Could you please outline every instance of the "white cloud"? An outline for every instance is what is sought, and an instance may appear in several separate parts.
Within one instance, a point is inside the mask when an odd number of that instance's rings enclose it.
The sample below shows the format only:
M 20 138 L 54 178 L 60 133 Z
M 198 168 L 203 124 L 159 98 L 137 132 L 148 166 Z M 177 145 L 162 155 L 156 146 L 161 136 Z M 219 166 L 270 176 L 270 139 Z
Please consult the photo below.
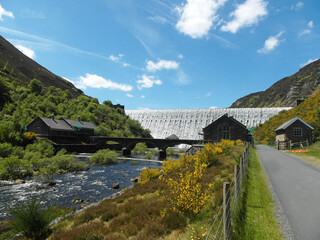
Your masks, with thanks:
M 260 53 L 268 53 L 272 51 L 277 47 L 279 46 L 281 41 L 285 41 L 283 40 L 279 40 L 280 36 L 285 32 L 283 31 L 282 31 L 275 36 L 271 36 L 266 40 L 265 41 L 264 47 L 263 48 L 258 50 L 257 52 Z
M 180 54 L 176 57 L 179 59 L 183 59 L 185 57 L 181 54 Z
M 209 92 L 204 96 L 208 97 L 212 95 L 212 92 Z
M 306 62 L 301 64 L 300 65 L 301 68 L 313 62 L 319 60 L 317 59 L 310 59 Z
M 210 109 L 217 109 L 219 107 L 215 106 L 211 106 L 211 107 L 208 108 Z
M 306 29 L 302 31 L 299 33 L 299 36 L 301 36 L 306 34 L 310 34 L 311 32 L 311 30 L 310 29 Z
M 268 3 L 263 0 L 247 0 L 242 4 L 238 5 L 235 11 L 230 14 L 231 17 L 233 17 L 233 20 L 224 24 L 221 28 L 222 31 L 228 31 L 226 32 L 236 33 L 240 28 L 247 27 L 258 24 L 260 20 L 268 14 L 267 7 Z
M 122 66 L 125 67 L 129 67 L 131 65 L 127 63 L 122 63 Z
M 16 45 L 14 46 L 18 49 L 25 55 L 32 59 L 35 59 L 36 55 L 35 57 L 35 52 L 31 49 L 21 45 Z
M 14 16 L 12 12 L 8 11 L 5 10 L 1 5 L 0 3 L 0 20 L 3 21 L 3 16 L 8 16 L 6 17 L 14 18 Z
M 125 55 L 123 54 L 118 54 L 118 56 L 112 55 L 109 56 L 109 59 L 114 62 L 120 62 L 121 58 Z
M 150 108 L 138 107 L 138 110 L 150 110 Z
M 179 72 L 178 70 L 176 83 L 179 85 L 185 85 L 189 83 L 190 81 L 189 77 L 184 71 L 180 70 Z
M 309 29 L 306 29 L 300 32 L 299 35 L 300 36 L 307 34 L 311 34 L 311 30 L 313 27 L 313 21 L 309 21 L 308 24 L 307 23 Z
M 134 98 L 132 97 L 134 96 L 128 93 L 125 95 L 130 98 Z
M 146 97 L 143 95 L 141 95 L 141 98 L 144 99 Z
M 138 89 L 141 90 L 143 88 L 149 88 L 153 87 L 154 83 L 156 85 L 161 85 L 162 83 L 162 81 L 158 79 L 155 79 L 155 76 L 149 76 L 144 74 L 143 76 L 142 74 L 142 79 L 137 80 L 138 85 Z
M 148 19 L 152 21 L 157 23 L 164 24 L 168 22 L 169 21 L 165 18 L 161 16 L 151 16 L 153 17 L 148 17 Z
M 147 61 L 147 70 L 151 72 L 153 72 L 164 69 L 177 69 L 179 67 L 179 63 L 175 61 L 167 60 L 161 60 L 161 59 L 156 63 L 152 61 L 151 60 Z
M 291 7 L 292 10 L 297 10 L 301 9 L 304 5 L 304 3 L 302 2 L 298 2 L 296 5 Z
M 213 25 L 213 22 L 218 18 L 216 14 L 217 10 L 224 5 L 227 0 L 187 0 L 187 3 L 181 7 L 177 7 L 176 10 L 179 12 L 180 18 L 176 25 L 178 31 L 190 36 L 193 38 L 201 38 L 207 35 Z
M 78 88 L 85 89 L 88 87 L 97 88 L 105 88 L 113 90 L 130 91 L 134 88 L 133 87 L 129 85 L 125 84 L 116 83 L 95 74 L 91 74 L 87 73 L 86 74 L 85 76 L 81 76 L 79 81 L 75 83 Z

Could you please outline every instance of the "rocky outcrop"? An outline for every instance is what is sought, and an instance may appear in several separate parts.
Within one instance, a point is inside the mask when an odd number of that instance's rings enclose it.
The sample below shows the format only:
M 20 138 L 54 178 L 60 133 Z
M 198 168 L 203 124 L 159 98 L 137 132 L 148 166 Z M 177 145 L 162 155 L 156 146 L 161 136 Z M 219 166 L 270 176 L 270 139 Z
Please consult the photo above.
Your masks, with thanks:
M 231 108 L 244 108 L 251 107 L 249 108 L 264 107 L 295 107 L 297 104 L 297 100 L 303 100 L 314 94 L 319 91 L 320 77 L 320 59 L 313 62 L 302 68 L 296 74 L 282 79 L 277 82 L 265 91 L 250 94 L 235 101 L 231 106 Z

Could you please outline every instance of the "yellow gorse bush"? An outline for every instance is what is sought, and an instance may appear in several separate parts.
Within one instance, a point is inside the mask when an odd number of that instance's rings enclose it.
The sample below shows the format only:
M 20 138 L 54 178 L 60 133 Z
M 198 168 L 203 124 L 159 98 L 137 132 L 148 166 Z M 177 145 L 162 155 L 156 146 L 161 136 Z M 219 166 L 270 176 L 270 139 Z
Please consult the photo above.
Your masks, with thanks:
M 170 176 L 172 175 L 161 177 L 161 178 L 167 185 L 170 189 L 170 195 L 166 196 L 171 206 L 173 211 L 178 211 L 182 213 L 191 214 L 198 214 L 203 206 L 206 202 L 209 197 L 209 191 L 212 185 L 205 189 L 200 182 L 204 172 L 207 167 L 207 164 L 202 162 L 197 156 L 185 156 L 185 160 L 190 160 L 183 163 L 190 165 L 182 171 L 181 171 L 174 176 Z
M 162 169 L 164 173 L 165 174 L 169 174 L 176 171 L 181 168 L 182 164 L 182 161 L 180 160 L 174 160 L 171 158 L 167 159 L 169 160 L 163 162 L 162 165 Z
M 242 140 L 238 139 L 237 141 L 236 139 L 236 145 L 243 145 L 243 144 Z
M 215 144 L 220 147 L 221 147 L 225 155 L 226 154 L 230 154 L 231 150 L 232 149 L 234 145 L 234 141 L 223 139 L 222 138 L 221 142 Z
M 158 169 L 149 169 L 147 166 L 140 174 L 140 181 L 138 181 L 142 184 L 144 184 L 148 182 L 152 179 L 157 179 L 161 175 L 161 171 Z
M 163 162 L 162 171 L 155 169 L 150 169 L 146 168 L 140 175 L 140 182 L 143 184 L 154 178 L 159 178 L 169 187 L 168 191 L 164 191 L 164 196 L 170 204 L 171 208 L 170 210 L 177 211 L 181 213 L 194 215 L 199 213 L 202 207 L 204 206 L 210 195 L 210 192 L 213 188 L 213 184 L 206 185 L 201 182 L 203 174 L 208 166 L 216 165 L 223 156 L 229 154 L 234 145 L 234 141 L 226 140 L 222 140 L 221 142 L 213 144 L 209 143 L 205 145 L 203 150 L 195 155 L 182 155 L 179 160 L 174 160 L 170 158 L 169 160 Z M 168 209 L 164 209 L 161 213 L 161 216 L 165 216 Z
M 217 143 L 213 144 L 211 143 L 207 143 L 204 148 L 201 152 L 197 152 L 197 155 L 201 161 L 209 165 L 209 166 L 216 165 L 218 165 L 217 164 L 223 155 L 223 148 Z
M 29 139 L 33 139 L 37 137 L 37 134 L 33 132 L 25 132 L 24 135 L 25 136 Z

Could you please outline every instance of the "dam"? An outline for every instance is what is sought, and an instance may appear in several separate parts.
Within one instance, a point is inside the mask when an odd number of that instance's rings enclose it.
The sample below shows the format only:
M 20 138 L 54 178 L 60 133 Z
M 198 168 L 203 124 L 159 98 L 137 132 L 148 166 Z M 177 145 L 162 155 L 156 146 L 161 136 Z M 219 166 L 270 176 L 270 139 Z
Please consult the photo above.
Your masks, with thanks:
M 223 115 L 227 114 L 242 123 L 249 129 L 263 123 L 281 111 L 292 109 L 289 107 L 284 107 L 280 108 L 229 108 L 195 109 L 187 109 L 165 110 L 125 110 L 125 113 L 132 119 L 139 121 L 143 128 L 151 130 L 151 135 L 155 138 L 166 138 L 173 134 L 174 134 L 181 139 L 193 139 L 198 140 L 203 139 L 202 133 L 202 129 L 210 124 Z

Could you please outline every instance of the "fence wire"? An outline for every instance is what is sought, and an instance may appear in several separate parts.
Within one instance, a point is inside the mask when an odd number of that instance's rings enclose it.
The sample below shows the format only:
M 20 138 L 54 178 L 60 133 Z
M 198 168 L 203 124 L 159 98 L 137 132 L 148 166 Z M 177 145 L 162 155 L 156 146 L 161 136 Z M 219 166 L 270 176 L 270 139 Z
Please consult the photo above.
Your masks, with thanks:
M 241 191 L 243 178 L 245 174 L 246 170 L 248 157 L 249 153 L 249 145 L 245 150 L 242 162 L 237 171 L 237 176 L 234 177 L 236 181 L 232 181 L 229 185 L 228 191 L 224 195 L 229 197 L 225 203 L 225 206 L 229 206 L 225 212 L 221 210 L 224 210 L 224 203 L 219 207 L 218 213 L 214 219 L 206 238 L 206 240 L 210 239 L 217 240 L 224 237 L 226 239 L 230 234 L 232 230 L 234 223 L 234 216 L 235 218 L 240 193 Z M 224 229 L 225 223 L 225 219 L 229 219 L 229 223 L 227 223 L 228 228 Z M 214 227 L 219 220 L 218 226 L 214 232 Z M 235 191 L 237 187 L 238 194 L 236 199 Z M 209 235 L 213 235 L 212 239 Z

